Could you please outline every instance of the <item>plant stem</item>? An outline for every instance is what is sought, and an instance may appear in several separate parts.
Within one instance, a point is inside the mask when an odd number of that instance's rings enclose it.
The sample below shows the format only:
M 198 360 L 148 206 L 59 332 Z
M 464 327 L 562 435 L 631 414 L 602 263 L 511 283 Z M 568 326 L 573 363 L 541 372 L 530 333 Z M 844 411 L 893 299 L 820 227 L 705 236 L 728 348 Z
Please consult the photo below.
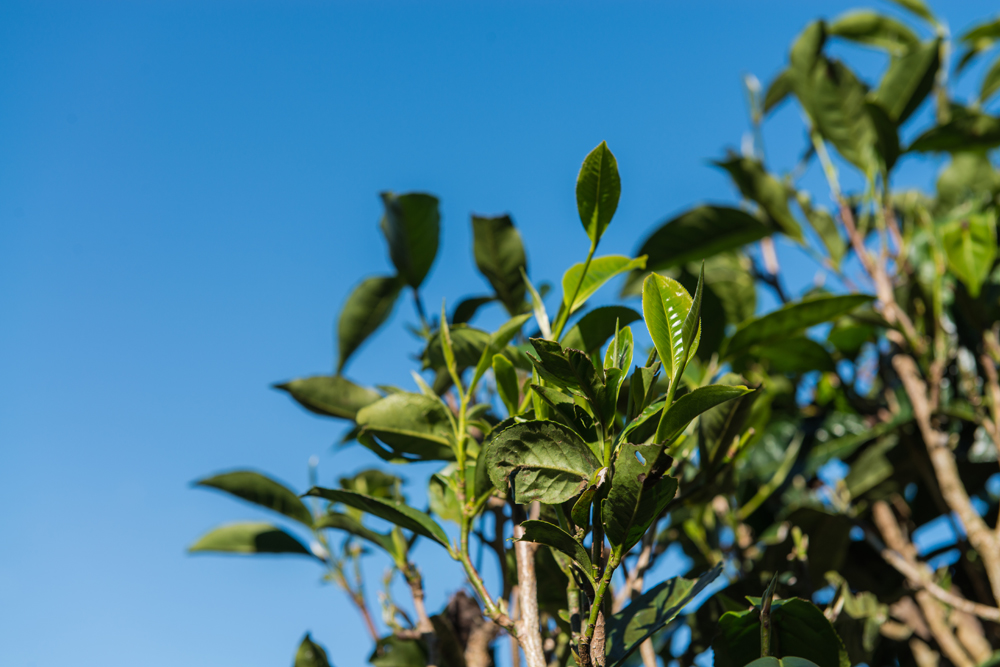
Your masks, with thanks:
M 597 242 L 593 241 L 590 248 L 581 273 L 580 278 L 570 298 L 565 303 L 565 308 L 560 315 L 552 332 L 554 340 L 558 341 L 571 313 L 572 305 L 579 293 L 597 247 Z

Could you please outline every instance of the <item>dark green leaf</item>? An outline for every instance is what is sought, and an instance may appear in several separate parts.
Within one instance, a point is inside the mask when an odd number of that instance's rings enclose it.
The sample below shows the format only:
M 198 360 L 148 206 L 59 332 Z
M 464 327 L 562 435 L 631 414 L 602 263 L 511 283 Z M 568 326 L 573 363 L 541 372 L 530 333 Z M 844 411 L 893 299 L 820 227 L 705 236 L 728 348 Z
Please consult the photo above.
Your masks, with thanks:
M 906 150 L 912 152 L 955 152 L 993 149 L 1000 145 L 1000 119 L 977 110 L 953 105 L 951 109 L 951 118 L 949 122 L 931 128 L 915 139 Z
M 342 371 L 348 360 L 363 342 L 381 326 L 390 316 L 400 291 L 405 283 L 398 277 L 377 276 L 365 279 L 351 293 L 340 314 L 338 325 L 338 337 L 339 351 L 338 374 Z
M 606 306 L 589 311 L 563 336 L 561 343 L 565 348 L 578 349 L 590 354 L 597 352 L 615 333 L 616 324 L 623 328 L 640 319 L 641 315 L 634 310 L 624 306 Z
M 204 535 L 189 548 L 189 552 L 220 552 L 244 554 L 293 554 L 314 557 L 312 553 L 296 538 L 287 532 L 269 523 L 259 522 L 238 522 L 219 527 Z
M 726 349 L 728 357 L 737 356 L 754 345 L 778 342 L 798 334 L 809 328 L 848 313 L 858 307 L 873 300 L 872 296 L 855 294 L 838 296 L 818 296 L 787 304 L 780 309 L 744 323 L 733 335 Z
M 663 414 L 656 432 L 656 443 L 665 444 L 671 441 L 678 435 L 696 418 L 703 413 L 725 402 L 745 395 L 754 391 L 744 386 L 708 385 L 703 387 L 699 387 L 677 399 Z
M 894 122 L 901 124 L 907 120 L 927 97 L 933 88 L 936 75 L 940 65 L 940 40 L 933 40 L 915 46 L 903 55 L 893 57 L 874 96 L 875 101 L 883 108 Z
M 986 212 L 966 216 L 944 223 L 939 231 L 949 269 L 963 282 L 973 298 L 978 297 L 982 285 L 992 269 L 997 254 L 996 211 L 991 209 Z
M 463 370 L 476 365 L 489 342 L 490 334 L 479 329 L 460 324 L 449 328 L 452 349 L 458 370 Z M 429 340 L 422 356 L 425 368 L 441 369 L 446 368 L 446 364 L 442 342 L 441 331 L 437 331 Z
M 396 550 L 391 534 L 382 533 L 372 530 L 363 525 L 361 521 L 348 514 L 328 510 L 326 514 L 317 519 L 315 527 L 319 529 L 333 529 L 340 530 L 365 540 L 377 546 L 394 555 Z
M 391 634 L 377 641 L 376 647 L 367 661 L 375 667 L 425 667 L 427 663 L 427 652 L 422 642 L 415 639 L 401 639 Z
M 398 453 L 412 455 L 424 460 L 448 460 L 454 457 L 451 448 L 452 426 L 444 407 L 440 402 L 423 395 L 404 392 L 399 392 L 385 397 L 358 412 L 357 421 L 363 432 L 374 435 Z
M 309 633 L 306 633 L 296 652 L 294 667 L 331 667 L 326 651 L 319 645 L 312 641 Z
M 821 136 L 835 147 L 843 158 L 865 173 L 874 168 L 873 158 L 878 136 L 866 104 L 867 90 L 848 67 L 839 61 L 821 58 L 806 78 L 796 78 L 795 83 L 796 94 Z
M 766 115 L 775 107 L 787 98 L 792 91 L 792 84 L 791 77 L 787 70 L 782 70 L 771 82 L 768 86 L 765 95 L 763 103 L 763 111 Z
M 869 10 L 853 10 L 839 17 L 828 25 L 828 34 L 883 49 L 893 54 L 898 54 L 906 51 L 919 43 L 918 37 L 905 24 L 891 17 Z
M 754 158 L 732 155 L 726 160 L 713 163 L 728 172 L 743 196 L 757 203 L 766 214 L 781 230 L 784 234 L 797 241 L 802 242 L 803 238 L 800 226 L 790 211 L 788 204 L 788 190 L 779 180 L 765 170 L 762 164 Z
M 481 354 L 476 365 L 474 375 L 470 383 L 470 387 L 475 387 L 491 365 L 494 356 L 504 350 L 507 346 L 520 331 L 523 326 L 531 317 L 530 312 L 520 315 L 516 315 L 499 327 L 497 331 L 490 335 L 488 342 Z
M 881 158 L 887 172 L 891 171 L 898 159 L 902 151 L 900 146 L 897 125 L 888 115 L 886 111 L 878 103 L 867 102 L 866 107 L 876 132 L 876 153 Z
M 298 495 L 280 483 L 259 473 L 251 471 L 234 471 L 199 480 L 194 484 L 201 486 L 218 489 L 250 502 L 274 511 L 300 522 L 307 526 L 313 526 L 313 517 L 307 507 L 303 504 Z
M 496 297 L 488 296 L 466 298 L 457 304 L 453 313 L 451 320 L 452 325 L 464 324 L 470 322 L 480 308 L 485 305 L 497 300 Z
M 516 502 L 523 504 L 538 500 L 546 504 L 558 504 L 568 500 L 582 491 L 586 482 L 600 466 L 600 462 L 579 435 L 556 422 L 530 421 L 512 425 L 497 435 L 486 449 L 489 477 L 497 489 L 506 490 L 509 484 L 513 484 Z
M 677 479 L 662 476 L 669 463 L 669 458 L 660 459 L 661 445 L 639 445 L 623 443 L 619 448 L 615 458 L 611 489 L 602 504 L 601 513 L 606 535 L 615 554 L 622 556 L 630 551 L 673 498 L 677 489 Z
M 472 216 L 473 240 L 473 251 L 476 264 L 480 271 L 488 280 L 510 315 L 516 315 L 524 309 L 525 285 L 521 274 L 521 270 L 527 271 L 527 262 L 521 236 L 508 215 L 496 217 Z
M 360 386 L 339 375 L 333 376 L 315 376 L 297 379 L 285 383 L 273 385 L 278 389 L 285 391 L 302 406 L 317 414 L 351 420 L 355 419 L 357 411 L 381 398 L 380 394 L 372 389 Z
M 382 231 L 388 243 L 391 258 L 398 272 L 413 289 L 419 288 L 435 260 L 438 247 L 440 218 L 437 198 L 429 194 L 415 193 L 397 195 L 385 191 L 381 196 L 385 209 L 381 224 Z
M 811 339 L 804 337 L 793 337 L 774 344 L 758 346 L 753 349 L 752 354 L 753 358 L 766 360 L 772 373 L 780 373 L 799 374 L 814 371 L 831 372 L 835 370 L 835 364 L 830 354 L 823 345 Z
M 501 355 L 494 355 L 492 365 L 498 393 L 508 412 L 509 417 L 515 415 L 519 407 L 520 395 L 519 384 L 516 371 L 511 363 Z
M 541 520 L 527 520 L 519 525 L 525 530 L 521 541 L 543 544 L 563 553 L 573 560 L 581 567 L 582 571 L 589 579 L 592 575 L 592 563 L 587 551 L 581 543 L 558 526 Z
M 401 502 L 389 501 L 341 489 L 328 489 L 314 486 L 305 495 L 319 497 L 363 511 L 439 543 L 451 552 L 451 548 L 446 533 L 430 516 Z
M 585 158 L 577 179 L 576 196 L 579 216 L 588 235 L 595 246 L 610 222 L 617 208 L 621 189 L 616 159 L 604 141 Z
M 644 641 L 673 620 L 690 601 L 722 574 L 722 568 L 720 564 L 697 579 L 688 579 L 677 577 L 664 581 L 635 599 L 619 613 L 613 615 L 608 622 L 606 652 L 606 667 L 619 667 L 638 647 Z

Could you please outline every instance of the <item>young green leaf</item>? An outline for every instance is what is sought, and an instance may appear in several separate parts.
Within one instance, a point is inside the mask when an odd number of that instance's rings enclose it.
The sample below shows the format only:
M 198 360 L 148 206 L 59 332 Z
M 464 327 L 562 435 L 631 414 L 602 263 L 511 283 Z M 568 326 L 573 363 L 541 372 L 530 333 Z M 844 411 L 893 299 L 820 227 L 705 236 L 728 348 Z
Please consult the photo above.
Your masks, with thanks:
M 531 296 L 533 313 L 537 322 L 543 338 L 548 339 L 552 338 L 549 319 L 542 298 L 522 269 L 521 274 L 525 284 Z
M 874 96 L 874 100 L 886 111 L 891 120 L 898 124 L 902 124 L 916 111 L 932 90 L 940 64 L 941 41 L 937 39 L 916 45 L 901 55 L 893 57 Z
M 981 84 L 979 96 L 979 100 L 980 104 L 985 104 L 1000 88 L 1000 58 L 997 58 L 988 69 Z
M 490 336 L 489 341 L 478 360 L 474 374 L 470 384 L 470 391 L 476 387 L 479 381 L 491 365 L 494 356 L 501 352 L 515 337 L 527 321 L 531 318 L 531 314 L 521 314 L 513 317 L 502 325 Z
M 473 239 L 473 253 L 477 267 L 490 283 L 499 299 L 511 316 L 518 314 L 523 311 L 525 295 L 525 284 L 521 273 L 527 271 L 527 262 L 521 237 L 509 215 L 494 217 L 482 217 L 473 215 L 472 219 Z
M 400 392 L 385 397 L 358 412 L 357 421 L 363 432 L 374 435 L 397 452 L 416 456 L 424 460 L 449 460 L 454 457 L 451 450 L 452 438 L 452 426 L 444 407 L 440 402 L 419 394 Z
M 545 521 L 537 520 L 526 520 L 519 525 L 525 530 L 519 541 L 531 542 L 546 545 L 566 555 L 578 565 L 585 576 L 590 580 L 592 571 L 592 563 L 587 551 L 580 542 L 558 526 Z
M 454 361 L 458 372 L 476 365 L 489 344 L 490 336 L 488 332 L 465 325 L 461 324 L 447 327 L 450 340 L 450 347 L 454 356 Z M 442 337 L 443 329 L 430 336 L 422 356 L 424 369 L 447 370 L 447 364 Z
M 646 256 L 641 256 L 634 259 L 618 255 L 593 258 L 582 281 L 581 277 L 584 267 L 583 263 L 575 264 L 565 272 L 562 281 L 564 305 L 568 303 L 569 299 L 573 298 L 573 303 L 569 310 L 573 313 L 585 304 L 588 299 L 602 286 L 611 279 L 625 272 L 643 270 L 646 266 Z M 575 299 L 573 296 L 576 289 Z
M 576 196 L 579 215 L 583 225 L 595 248 L 617 209 L 621 189 L 617 161 L 604 141 L 585 158 L 579 173 L 576 188 Z
M 924 19 L 932 24 L 937 25 L 937 21 L 929 9 L 924 0 L 889 0 L 919 17 Z
M 638 445 L 625 443 L 619 448 L 615 458 L 611 489 L 603 502 L 601 513 L 606 535 L 615 554 L 620 557 L 629 552 L 675 496 L 678 483 L 676 479 L 662 476 L 669 463 L 659 460 L 662 449 L 660 445 Z
M 317 414 L 351 420 L 355 419 L 357 411 L 381 398 L 380 394 L 372 389 L 360 386 L 339 375 L 332 376 L 315 376 L 297 379 L 284 383 L 274 385 L 274 388 L 287 392 L 291 397 L 308 410 Z
M 309 633 L 306 634 L 297 650 L 293 667 L 331 667 L 326 651 L 319 645 L 312 641 Z
M 205 534 L 188 549 L 189 552 L 219 552 L 243 554 L 290 554 L 316 557 L 299 540 L 287 532 L 269 523 L 259 522 L 238 522 L 221 526 Z
M 901 54 L 919 43 L 919 39 L 909 27 L 894 18 L 869 10 L 853 10 L 842 15 L 828 25 L 828 34 L 859 43 L 883 49 L 894 55 Z
M 664 581 L 636 598 L 625 608 L 611 617 L 607 622 L 606 667 L 620 667 L 644 641 L 676 618 L 687 604 L 722 574 L 721 563 L 695 580 L 677 577 Z
M 941 172 L 937 181 L 937 211 L 949 212 L 964 204 L 980 201 L 985 196 L 994 197 L 1000 190 L 1000 173 L 993 166 L 986 151 L 972 151 L 953 154 L 950 162 Z
M 486 447 L 488 471 L 491 481 L 497 489 L 504 490 L 510 485 L 514 487 L 515 503 L 524 504 L 537 500 L 547 504 L 560 504 L 582 492 L 586 482 L 601 463 L 579 435 L 562 425 L 546 421 L 530 421 L 512 425 L 500 432 Z
M 367 278 L 354 289 L 341 311 L 338 323 L 338 337 L 339 351 L 338 374 L 341 373 L 348 360 L 364 341 L 380 327 L 389 318 L 404 283 L 399 277 L 376 276 Z
M 381 229 L 388 243 L 391 259 L 398 272 L 413 289 L 419 288 L 435 260 L 438 247 L 440 217 L 437 198 L 429 194 L 415 193 L 397 195 L 384 191 L 381 195 L 384 207 Z
M 754 158 L 732 155 L 726 160 L 712 163 L 728 172 L 743 196 L 757 203 L 764 212 L 786 236 L 801 243 L 804 242 L 800 225 L 791 212 L 788 205 L 789 191 L 778 179 L 764 169 L 762 162 Z
M 560 342 L 563 347 L 581 350 L 590 355 L 598 351 L 615 334 L 616 326 L 625 327 L 633 322 L 641 319 L 641 315 L 631 308 L 623 306 L 606 306 L 591 310 L 582 316 L 578 322 L 564 334 Z
M 778 105 L 787 98 L 792 91 L 792 85 L 791 76 L 787 70 L 782 70 L 771 82 L 767 87 L 764 98 L 762 109 L 764 114 L 767 114 Z
M 343 504 L 368 513 L 441 544 L 451 553 L 452 550 L 446 533 L 430 516 L 401 502 L 385 500 L 342 489 L 328 489 L 314 486 L 304 495 L 322 498 Z
M 940 237 L 949 269 L 961 280 L 973 298 L 977 298 L 982 285 L 992 269 L 997 253 L 996 214 L 992 209 L 986 212 L 966 216 L 944 223 L 940 228 Z
M 680 283 L 670 278 L 656 274 L 651 274 L 645 279 L 643 287 L 643 314 L 647 327 L 664 369 L 665 375 L 673 381 L 681 375 L 692 351 L 684 342 L 684 322 L 692 307 L 692 298 Z
M 280 483 L 259 473 L 251 471 L 234 471 L 198 480 L 194 485 L 217 489 L 284 515 L 310 527 L 313 525 L 313 516 L 298 495 Z
M 658 444 L 665 444 L 670 442 L 678 435 L 697 417 L 708 410 L 728 401 L 745 395 L 754 391 L 744 386 L 708 385 L 696 389 L 680 397 L 673 405 L 668 407 L 664 412 L 657 428 L 655 439 Z
M 515 369 L 509 361 L 501 355 L 494 355 L 492 365 L 499 395 L 507 410 L 509 417 L 517 414 L 520 399 L 519 384 Z
M 742 353 L 754 345 L 781 341 L 798 334 L 811 327 L 831 320 L 848 313 L 856 308 L 873 300 L 873 296 L 858 294 L 851 295 L 828 295 L 809 298 L 787 304 L 780 309 L 749 321 L 740 326 L 729 341 L 725 349 L 727 357 L 733 357 Z
M 609 345 L 606 351 L 604 365 L 605 369 L 614 368 L 627 371 L 631 367 L 633 355 L 633 350 L 634 346 L 632 333 L 630 327 L 626 327 L 617 332 L 614 338 Z

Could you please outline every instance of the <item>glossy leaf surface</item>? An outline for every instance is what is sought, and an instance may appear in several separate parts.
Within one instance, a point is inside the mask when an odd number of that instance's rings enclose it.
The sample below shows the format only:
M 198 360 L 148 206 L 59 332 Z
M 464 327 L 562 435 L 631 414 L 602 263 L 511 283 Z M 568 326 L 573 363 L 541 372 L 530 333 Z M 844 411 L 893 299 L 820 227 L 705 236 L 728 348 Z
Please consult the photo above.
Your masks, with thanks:
M 576 198 L 579 215 L 584 228 L 594 245 L 598 242 L 611 220 L 617 208 L 621 190 L 620 178 L 618 172 L 617 161 L 604 141 L 585 158 L 578 176 L 576 188 Z

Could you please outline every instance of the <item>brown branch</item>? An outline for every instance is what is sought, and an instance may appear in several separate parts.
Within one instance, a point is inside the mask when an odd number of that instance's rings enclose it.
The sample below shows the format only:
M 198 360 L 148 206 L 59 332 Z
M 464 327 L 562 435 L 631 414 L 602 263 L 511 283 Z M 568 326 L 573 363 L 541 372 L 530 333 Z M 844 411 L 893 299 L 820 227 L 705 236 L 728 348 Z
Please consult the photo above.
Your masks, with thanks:
M 514 528 L 514 545 L 518 574 L 518 597 L 520 617 L 516 622 L 518 640 L 524 651 L 528 667 L 547 667 L 541 638 L 537 592 L 537 582 L 534 555 L 538 544 L 519 540 L 525 533 L 519 522 Z M 540 511 L 540 506 L 536 501 L 531 508 L 532 518 L 537 517 Z
M 415 566 L 408 562 L 404 574 L 410 589 L 417 620 L 416 631 L 424 641 L 428 650 L 427 667 L 436 667 L 439 663 L 437 636 L 432 623 L 427 613 L 424 601 L 425 595 L 421 575 Z

